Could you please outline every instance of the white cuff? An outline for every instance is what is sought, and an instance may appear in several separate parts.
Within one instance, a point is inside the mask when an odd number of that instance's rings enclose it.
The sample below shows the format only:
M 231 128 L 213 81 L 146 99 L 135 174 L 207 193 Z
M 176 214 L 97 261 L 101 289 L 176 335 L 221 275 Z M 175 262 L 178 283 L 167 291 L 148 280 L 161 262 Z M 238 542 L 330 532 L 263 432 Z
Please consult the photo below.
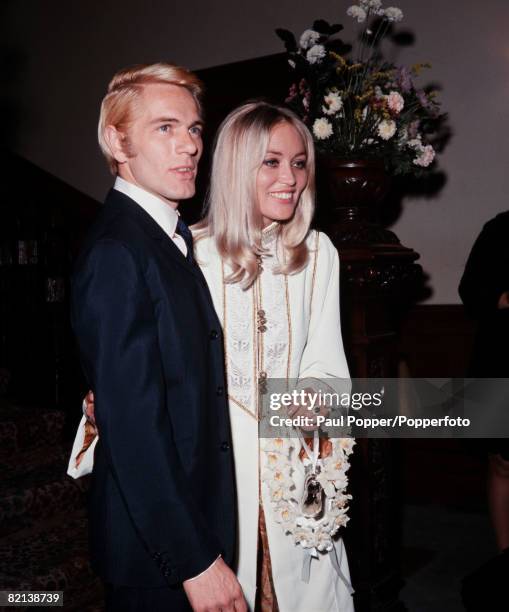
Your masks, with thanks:
M 221 555 L 219 555 L 211 565 L 205 570 L 199 574 L 198 575 L 186 580 L 185 582 L 190 582 L 195 580 L 201 576 L 206 572 L 213 567 L 216 562 L 221 558 Z

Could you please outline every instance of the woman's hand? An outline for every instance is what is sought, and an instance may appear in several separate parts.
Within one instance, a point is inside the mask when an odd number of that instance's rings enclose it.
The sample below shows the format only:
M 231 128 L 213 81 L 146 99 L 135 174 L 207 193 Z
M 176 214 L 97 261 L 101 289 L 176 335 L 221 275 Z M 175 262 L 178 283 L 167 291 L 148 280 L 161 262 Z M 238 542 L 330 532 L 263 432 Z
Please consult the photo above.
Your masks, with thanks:
M 311 403 L 308 398 L 315 393 L 313 389 L 308 387 L 304 389 L 304 397 L 308 399 L 307 403 L 289 406 L 287 412 L 289 417 L 296 417 L 300 416 L 307 417 L 309 425 L 304 425 L 300 428 L 303 433 L 305 441 L 310 448 L 313 444 L 313 438 L 307 438 L 306 435 L 319 429 L 316 419 L 317 416 L 329 416 L 330 412 L 330 407 L 318 402 L 311 410 L 310 407 Z M 319 455 L 322 459 L 332 454 L 332 444 L 329 439 L 320 437 L 319 442 Z M 300 459 L 303 460 L 307 455 L 302 447 L 299 454 Z
M 94 428 L 97 434 L 97 428 L 95 418 L 95 412 L 94 395 L 92 390 L 89 390 L 83 401 L 84 405 L 84 413 L 87 420 Z
M 83 401 L 83 413 L 86 420 L 84 426 L 84 435 L 82 447 L 75 457 L 75 468 L 79 467 L 87 451 L 99 433 L 95 421 L 95 412 L 94 395 L 92 391 L 90 390 L 85 397 Z M 90 470 L 84 473 L 89 473 Z
M 306 417 L 306 424 L 304 424 L 299 428 L 304 432 L 311 432 L 319 429 L 317 422 L 317 416 L 328 416 L 330 412 L 330 408 L 322 403 L 322 404 L 319 403 L 311 407 L 311 402 L 309 398 L 316 394 L 312 388 L 308 387 L 303 390 L 303 395 L 304 403 L 294 404 L 288 407 L 287 411 L 289 418 L 298 417 Z

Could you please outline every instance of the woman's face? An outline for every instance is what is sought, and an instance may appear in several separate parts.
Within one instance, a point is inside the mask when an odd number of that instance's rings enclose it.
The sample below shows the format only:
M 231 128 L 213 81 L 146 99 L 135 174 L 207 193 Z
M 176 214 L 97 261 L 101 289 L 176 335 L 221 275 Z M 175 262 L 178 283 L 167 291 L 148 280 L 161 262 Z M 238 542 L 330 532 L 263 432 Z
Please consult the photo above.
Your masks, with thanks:
M 278 123 L 271 131 L 267 150 L 257 175 L 256 186 L 258 204 L 263 220 L 264 228 L 275 221 L 283 222 L 292 218 L 302 192 L 306 186 L 308 181 L 307 156 L 304 142 L 297 129 L 287 122 Z

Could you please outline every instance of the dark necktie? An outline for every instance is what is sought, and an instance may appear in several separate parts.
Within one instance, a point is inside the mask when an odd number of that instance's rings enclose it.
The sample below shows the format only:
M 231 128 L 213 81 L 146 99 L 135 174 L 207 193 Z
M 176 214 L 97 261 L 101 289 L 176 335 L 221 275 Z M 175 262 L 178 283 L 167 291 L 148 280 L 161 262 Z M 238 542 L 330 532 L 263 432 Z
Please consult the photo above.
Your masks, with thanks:
M 193 248 L 193 241 L 192 234 L 185 222 L 179 217 L 177 224 L 176 231 L 184 240 L 186 244 L 187 250 L 187 254 L 186 258 L 189 263 L 194 263 Z

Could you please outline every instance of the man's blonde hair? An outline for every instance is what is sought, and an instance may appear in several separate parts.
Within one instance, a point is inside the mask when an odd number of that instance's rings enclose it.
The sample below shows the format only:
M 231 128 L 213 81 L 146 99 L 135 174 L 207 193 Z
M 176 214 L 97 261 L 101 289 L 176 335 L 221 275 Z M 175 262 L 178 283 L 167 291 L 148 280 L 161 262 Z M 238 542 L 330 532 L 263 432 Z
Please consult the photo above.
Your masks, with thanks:
M 203 94 L 203 85 L 196 75 L 184 68 L 168 63 L 160 62 L 151 64 L 140 64 L 125 68 L 117 72 L 109 83 L 106 95 L 102 100 L 98 129 L 98 139 L 100 147 L 107 161 L 112 174 L 117 174 L 117 163 L 112 155 L 105 137 L 106 127 L 111 125 L 120 131 L 126 132 L 134 118 L 138 102 L 145 85 L 159 83 L 180 86 L 188 90 L 196 101 L 198 108 L 201 113 L 201 98 Z
M 257 257 L 265 252 L 262 243 L 263 220 L 258 206 L 256 186 L 257 176 L 267 151 L 271 131 L 277 124 L 288 123 L 299 132 L 304 144 L 307 158 L 308 182 L 302 193 L 292 219 L 281 224 L 280 235 L 285 261 L 275 269 L 275 273 L 290 274 L 299 271 L 306 265 L 309 256 L 306 240 L 314 212 L 315 184 L 315 159 L 313 141 L 308 129 L 296 115 L 286 108 L 258 101 L 245 104 L 231 112 L 222 123 L 217 134 L 214 149 L 210 184 L 206 207 L 206 217 L 197 227 L 198 231 L 197 238 L 207 234 L 214 238 L 220 256 L 233 268 L 226 280 L 231 283 L 240 282 L 245 289 L 251 286 L 259 272 Z

